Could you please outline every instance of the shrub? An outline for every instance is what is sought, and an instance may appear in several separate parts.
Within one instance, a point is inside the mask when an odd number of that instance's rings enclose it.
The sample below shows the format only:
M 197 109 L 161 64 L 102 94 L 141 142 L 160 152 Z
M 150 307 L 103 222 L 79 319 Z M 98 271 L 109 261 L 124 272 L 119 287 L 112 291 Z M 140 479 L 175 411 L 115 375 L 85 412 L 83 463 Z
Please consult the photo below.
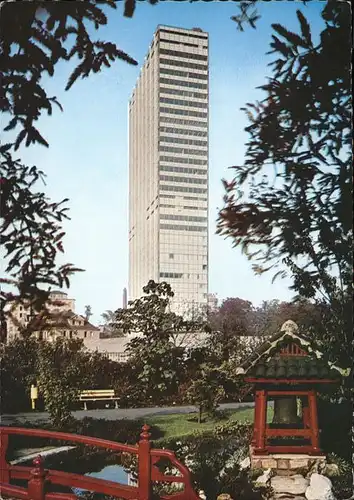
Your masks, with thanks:
M 250 500 L 260 499 L 261 495 L 258 491 L 254 490 L 246 472 L 240 470 L 238 464 L 247 454 L 252 431 L 252 425 L 248 423 L 234 422 L 218 426 L 213 430 L 193 433 L 195 435 L 174 439 L 159 440 L 158 446 L 173 450 L 178 458 L 191 470 L 196 491 L 203 490 L 208 498 L 215 498 L 222 493 L 228 493 L 233 498 L 246 498 Z
M 319 420 L 319 426 L 321 430 L 321 446 L 325 452 L 335 454 L 347 461 L 350 461 L 352 452 L 351 448 L 352 444 L 350 438 L 351 434 L 352 416 L 352 405 L 350 401 L 345 400 L 341 403 L 333 403 L 327 400 L 319 399 L 319 406 L 318 410 Z
M 198 408 L 198 422 L 201 423 L 203 418 L 203 414 L 214 416 L 218 408 L 220 402 L 225 396 L 225 392 L 223 388 L 219 383 L 218 375 L 214 367 L 203 363 L 196 379 L 192 380 L 186 392 L 186 398 L 188 402 L 194 405 Z
M 331 452 L 328 456 L 328 462 L 336 464 L 338 466 L 339 472 L 338 476 L 331 477 L 335 498 L 343 498 L 347 499 L 352 495 L 353 491 L 353 472 L 351 463 L 336 455 Z
M 125 419 L 110 421 L 103 419 L 85 418 L 81 420 L 72 419 L 63 427 L 60 423 L 59 427 L 48 422 L 44 423 L 39 422 L 34 424 L 26 423 L 17 424 L 15 421 L 14 424 L 25 428 L 42 429 L 52 431 L 62 431 L 75 434 L 100 438 L 123 443 L 134 444 L 138 442 L 143 422 L 136 420 L 129 420 Z M 9 456 L 13 456 L 15 451 L 20 448 L 37 448 L 47 446 L 67 445 L 71 445 L 71 442 L 59 441 L 55 439 L 40 438 L 32 436 L 20 436 L 15 435 L 10 436 L 8 452 Z M 69 458 L 75 470 L 74 464 L 77 459 L 80 464 L 80 459 L 87 460 L 93 455 L 92 447 L 88 447 L 84 445 L 77 448 L 81 450 L 76 454 L 70 453 Z M 63 458 L 58 456 L 53 458 L 53 463 L 60 464 Z M 64 461 L 66 470 L 72 470 L 67 468 L 66 457 Z M 157 438 L 159 436 L 156 431 Z M 75 455 L 75 459 L 71 458 Z
M 37 356 L 38 342 L 36 339 L 29 338 L 27 339 L 15 339 L 7 345 L 3 344 L 0 347 L 0 379 L 1 381 L 0 388 L 1 412 L 15 413 L 30 408 L 30 385 L 35 382 L 35 368 Z
M 68 425 L 73 418 L 71 414 L 71 408 L 76 400 L 78 399 L 79 391 L 91 383 L 92 373 L 91 355 L 83 350 L 83 341 L 76 339 L 57 338 L 54 342 L 49 342 L 43 341 L 38 343 L 38 351 L 36 371 L 39 390 L 43 395 L 46 409 L 49 413 L 53 425 L 59 428 L 63 428 Z
M 0 367 L 1 411 L 15 413 L 21 411 L 28 411 L 30 407 L 30 388 L 32 383 L 38 385 L 39 391 L 39 398 L 36 405 L 37 409 L 45 409 L 49 412 L 54 425 L 63 427 L 68 424 L 71 418 L 71 410 L 76 404 L 79 391 L 88 388 L 110 388 L 118 385 L 125 371 L 124 364 L 116 363 L 107 359 L 98 353 L 93 353 L 85 350 L 82 340 L 60 338 L 52 342 L 44 341 L 33 338 L 22 339 L 18 338 L 7 344 L 0 345 Z

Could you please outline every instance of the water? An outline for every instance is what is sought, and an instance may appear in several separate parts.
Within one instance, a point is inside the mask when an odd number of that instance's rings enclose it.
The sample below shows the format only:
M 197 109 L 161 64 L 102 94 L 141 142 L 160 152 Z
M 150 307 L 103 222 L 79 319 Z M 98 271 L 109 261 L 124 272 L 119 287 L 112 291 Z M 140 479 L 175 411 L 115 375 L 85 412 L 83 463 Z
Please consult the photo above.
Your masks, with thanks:
M 128 485 L 129 481 L 129 474 L 125 471 L 123 467 L 116 465 L 110 465 L 105 467 L 99 472 L 95 472 L 84 474 L 87 476 L 95 478 L 107 480 L 116 482 L 121 484 Z M 84 490 L 76 488 L 72 488 L 73 494 L 79 495 L 83 493 L 88 490 Z
M 110 465 L 105 467 L 99 472 L 94 472 L 86 474 L 88 476 L 100 479 L 108 480 L 118 482 L 127 485 L 128 483 L 128 474 L 123 467 L 116 465 Z

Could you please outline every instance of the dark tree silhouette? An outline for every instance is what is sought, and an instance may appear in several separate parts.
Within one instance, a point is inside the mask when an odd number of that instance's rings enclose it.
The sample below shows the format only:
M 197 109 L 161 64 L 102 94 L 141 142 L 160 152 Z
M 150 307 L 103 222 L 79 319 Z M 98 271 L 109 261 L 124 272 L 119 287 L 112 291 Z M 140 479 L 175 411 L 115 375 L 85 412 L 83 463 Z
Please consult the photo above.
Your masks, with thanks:
M 304 297 L 320 300 L 330 306 L 322 342 L 332 356 L 349 365 L 351 348 L 352 215 L 351 94 L 350 63 L 350 6 L 346 3 L 329 1 L 324 6 L 322 14 L 325 25 L 317 45 L 313 40 L 309 23 L 301 12 L 297 11 L 300 33 L 292 33 L 279 24 L 274 24 L 270 53 L 276 54 L 272 64 L 272 73 L 266 84 L 260 87 L 265 92 L 265 99 L 254 104 L 248 103 L 245 109 L 251 123 L 246 129 L 249 134 L 244 165 L 234 166 L 235 177 L 231 182 L 223 181 L 225 187 L 224 208 L 219 212 L 218 233 L 233 239 L 234 246 L 240 246 L 250 259 L 255 259 L 254 270 L 260 273 L 286 265 L 293 279 L 293 289 Z M 250 190 L 247 201 L 242 191 L 246 187 Z M 283 276 L 286 272 L 279 268 L 277 275 Z
M 124 16 L 129 18 L 133 17 L 136 5 L 136 0 L 125 0 L 124 11 Z M 153 5 L 157 4 L 158 2 L 158 0 L 149 0 L 149 3 Z
M 28 299 L 38 311 L 48 298 L 48 286 L 68 286 L 71 274 L 79 270 L 70 263 L 57 268 L 55 260 L 58 251 L 63 252 L 63 233 L 60 222 L 67 217 L 66 199 L 58 203 L 52 202 L 37 187 L 38 181 L 44 180 L 44 174 L 35 167 L 24 165 L 15 153 L 21 145 L 28 146 L 37 143 L 48 147 L 48 143 L 35 124 L 43 113 L 52 114 L 53 106 L 62 107 L 55 96 L 48 96 L 42 82 L 42 77 L 47 74 L 53 77 L 57 63 L 78 59 L 78 63 L 71 74 L 66 85 L 66 91 L 80 78 L 85 78 L 120 60 L 133 64 L 137 62 L 111 42 L 93 39 L 89 33 L 89 27 L 93 26 L 97 30 L 108 22 L 103 8 L 117 8 L 114 0 L 89 0 L 84 2 L 8 2 L 2 5 L 0 20 L 0 40 L 2 84 L 0 94 L 0 105 L 7 134 L 2 134 L 3 143 L 0 149 L 1 159 L 1 215 L 3 220 L 1 228 L 1 242 L 5 251 L 5 277 L 0 280 L 3 284 L 12 285 L 14 292 L 5 291 L 2 286 L 1 300 Z

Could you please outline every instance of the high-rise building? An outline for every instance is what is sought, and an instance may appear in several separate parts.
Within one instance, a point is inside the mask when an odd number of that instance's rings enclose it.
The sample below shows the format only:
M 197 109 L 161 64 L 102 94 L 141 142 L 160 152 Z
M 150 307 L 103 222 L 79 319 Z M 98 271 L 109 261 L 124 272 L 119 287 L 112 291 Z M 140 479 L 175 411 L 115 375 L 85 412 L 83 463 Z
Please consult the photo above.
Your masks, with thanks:
M 199 28 L 187 29 L 164 26 L 158 26 L 129 104 L 129 298 L 134 299 L 142 295 L 142 288 L 150 279 L 169 282 L 175 293 L 172 309 L 181 313 L 189 310 L 190 306 L 203 308 L 207 305 L 208 283 L 208 114 L 209 107 L 208 68 L 208 34 Z

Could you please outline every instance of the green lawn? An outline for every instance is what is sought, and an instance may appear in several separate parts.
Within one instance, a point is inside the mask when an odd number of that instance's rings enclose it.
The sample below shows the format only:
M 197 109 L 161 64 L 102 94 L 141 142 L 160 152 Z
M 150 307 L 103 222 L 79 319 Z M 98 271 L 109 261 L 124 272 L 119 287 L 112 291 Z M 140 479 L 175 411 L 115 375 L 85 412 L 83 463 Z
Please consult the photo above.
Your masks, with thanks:
M 253 421 L 254 408 L 244 408 L 246 409 L 230 410 L 226 411 L 225 414 L 227 418 L 220 420 L 213 420 L 209 419 L 201 424 L 194 420 L 196 417 L 196 413 L 184 414 L 175 414 L 152 416 L 145 417 L 144 420 L 147 424 L 158 428 L 163 434 L 163 438 L 179 437 L 192 434 L 194 431 L 198 431 L 210 430 L 219 425 L 223 425 L 229 422 L 241 421 L 242 422 L 246 420 Z M 273 411 L 272 408 L 268 409 L 267 422 L 271 420 Z

